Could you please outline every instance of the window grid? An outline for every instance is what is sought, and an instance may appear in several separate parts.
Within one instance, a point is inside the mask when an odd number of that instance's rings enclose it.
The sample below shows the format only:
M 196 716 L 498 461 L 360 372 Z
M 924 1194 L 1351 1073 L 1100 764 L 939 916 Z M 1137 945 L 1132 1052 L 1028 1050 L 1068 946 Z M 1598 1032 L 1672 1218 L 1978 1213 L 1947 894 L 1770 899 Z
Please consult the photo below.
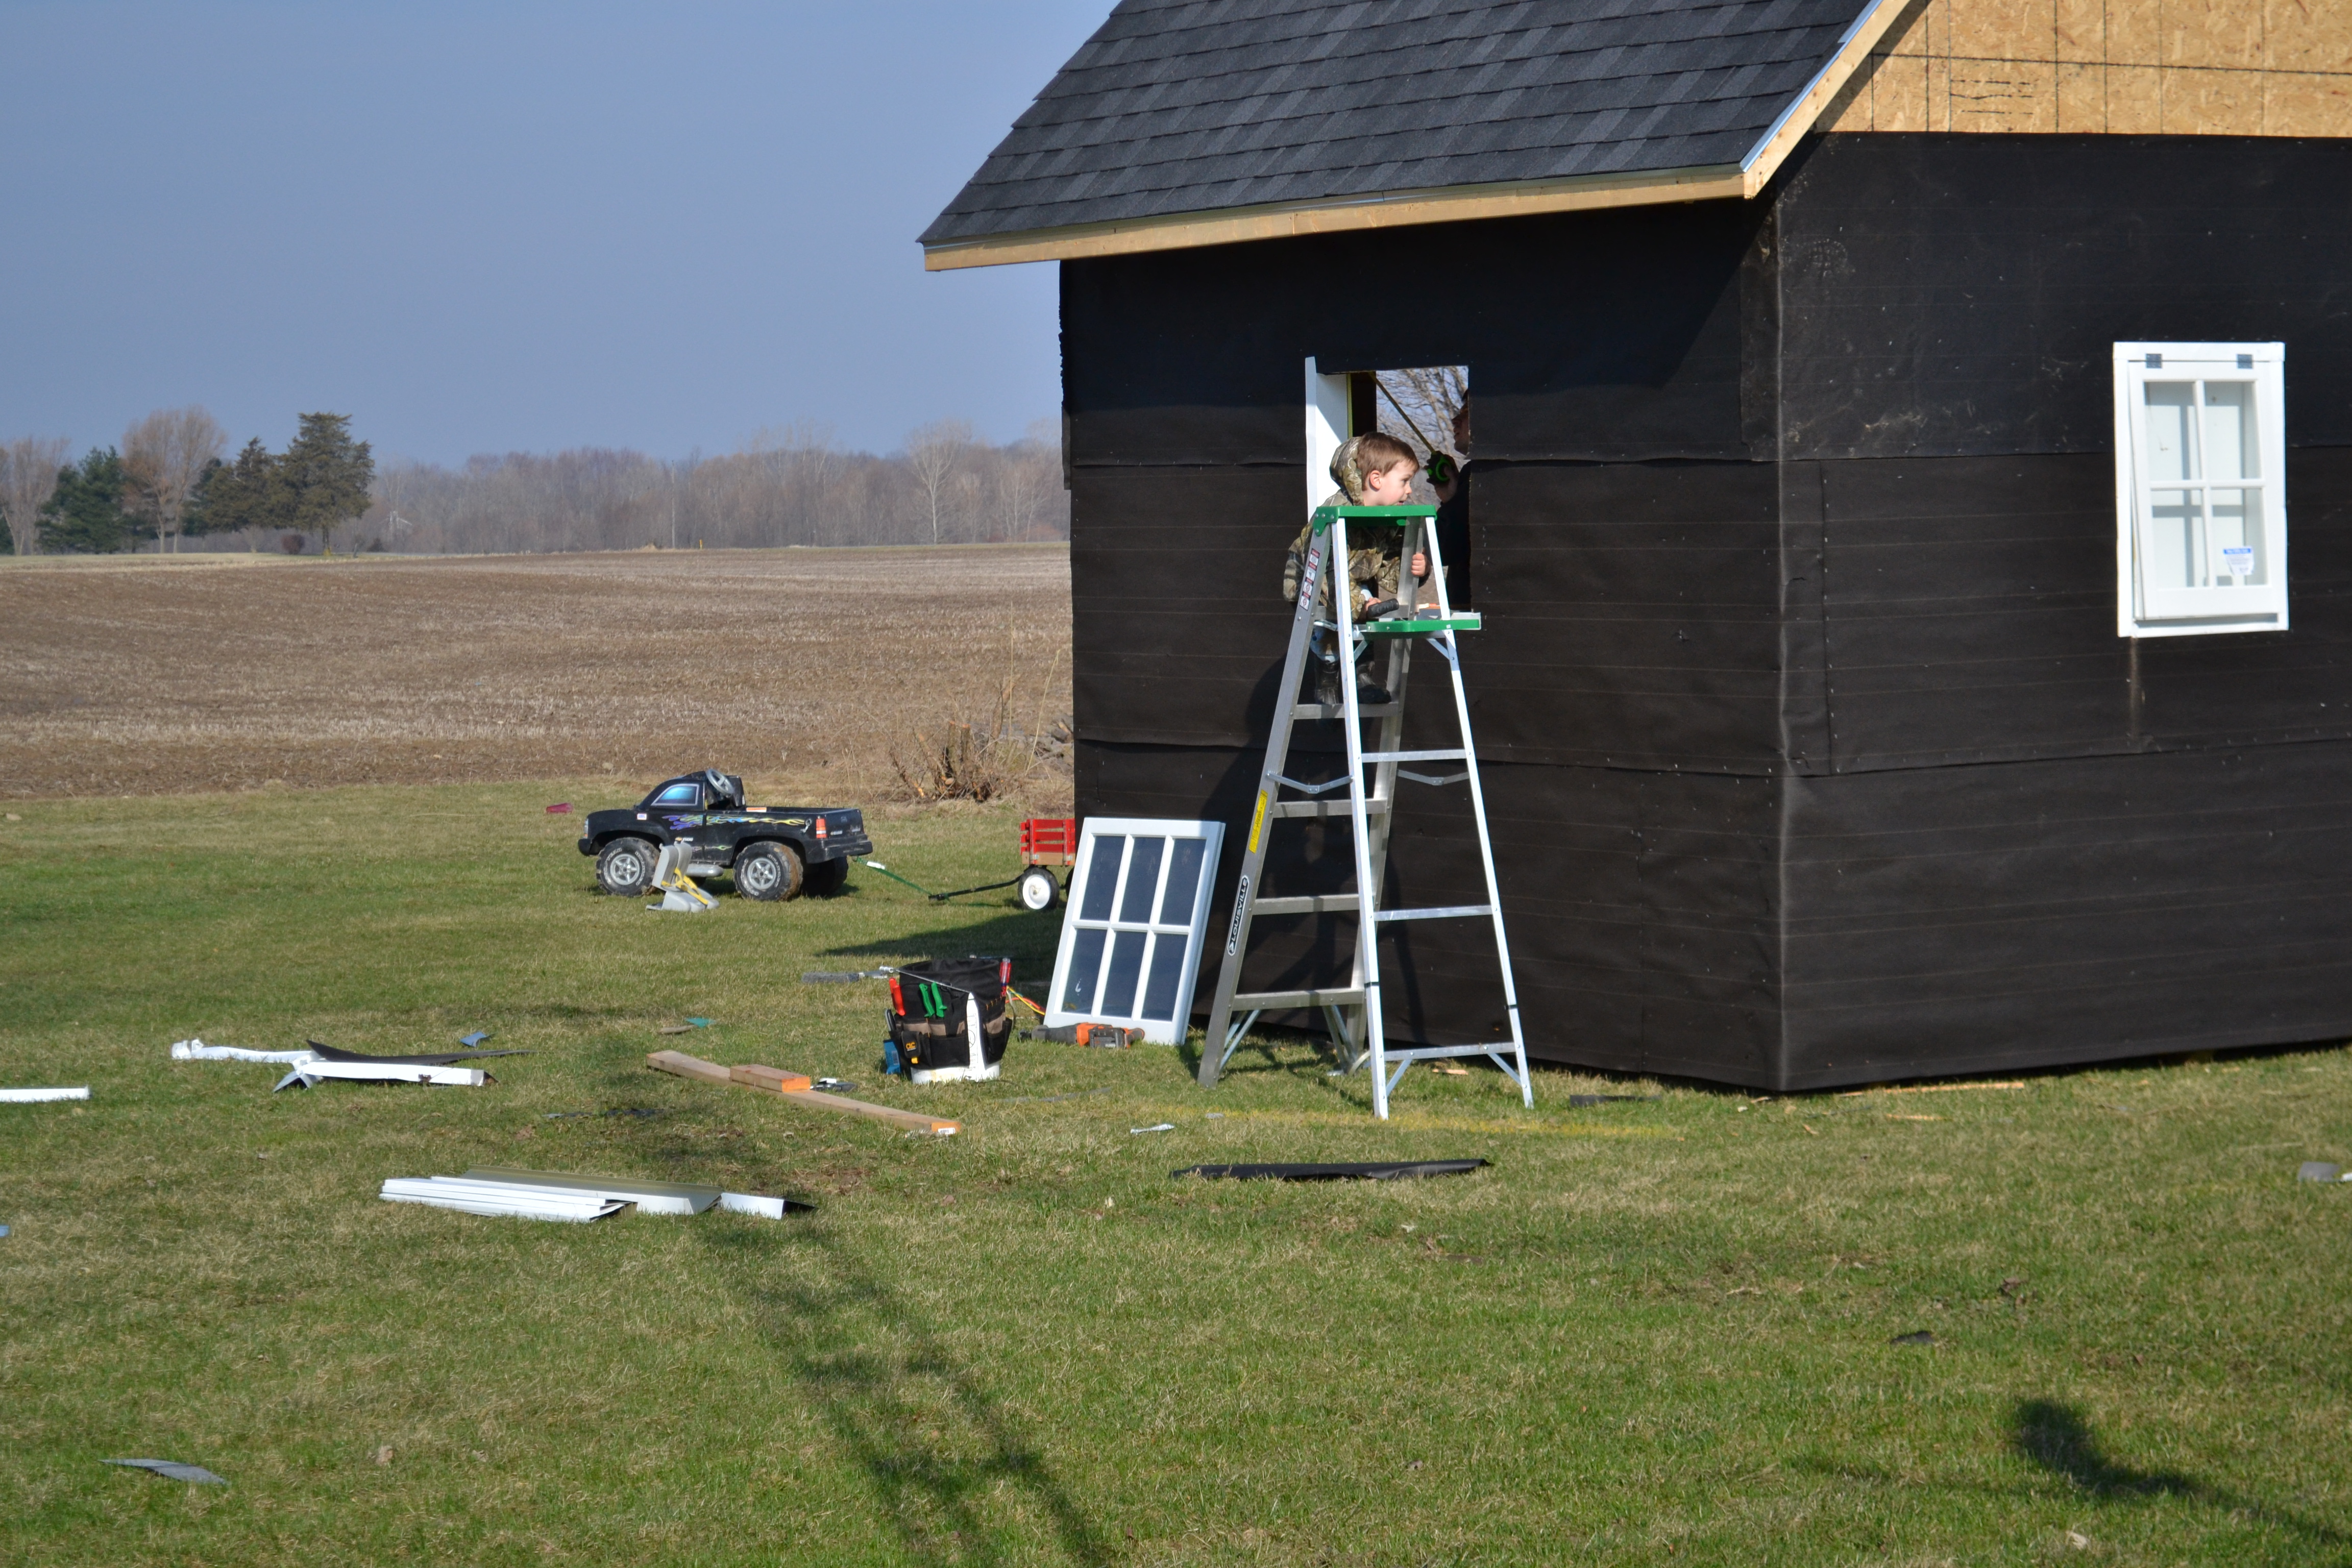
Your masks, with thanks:
M 2117 632 L 2126 637 L 2285 629 L 2287 617 L 2282 344 L 2118 343 L 2115 350 L 2118 520 L 2117 552 Z
M 1173 1044 L 1189 1023 L 1189 1009 L 1223 824 L 1142 819 L 1100 819 L 1086 823 L 1048 1007 L 1049 1025 L 1086 1020 L 1127 1024 L 1142 1029 L 1146 1038 Z

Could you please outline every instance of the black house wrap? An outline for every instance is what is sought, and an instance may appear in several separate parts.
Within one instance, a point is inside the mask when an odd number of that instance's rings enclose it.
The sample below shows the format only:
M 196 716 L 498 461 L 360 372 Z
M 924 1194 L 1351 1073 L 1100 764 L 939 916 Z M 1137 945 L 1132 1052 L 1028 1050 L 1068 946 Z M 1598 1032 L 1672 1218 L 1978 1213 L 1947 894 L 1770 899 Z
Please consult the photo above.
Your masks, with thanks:
M 1787 1089 L 2352 1035 L 2352 142 L 2263 138 L 1900 134 L 1812 136 L 1758 197 L 1458 222 L 1063 261 L 1062 328 L 1073 514 L 1077 805 L 1082 814 L 1223 818 L 1230 900 L 1290 613 L 1276 585 L 1304 508 L 1302 361 L 1330 371 L 1467 363 L 1476 409 L 1472 541 L 1484 630 L 1465 655 L 1531 1053 L 1549 1059 Z M 2284 342 L 2293 630 L 2137 641 L 2117 637 L 2111 345 L 2136 340 Z M 1436 922 L 1392 940 L 1391 1033 L 1475 1028 L 1493 987 Z M 1465 902 L 1476 872 L 1451 791 L 1402 796 L 1391 872 L 1394 902 Z M 1298 916 L 1248 987 L 1346 965 L 1349 922 Z M 1267 879 L 1280 892 L 1346 873 L 1338 830 Z

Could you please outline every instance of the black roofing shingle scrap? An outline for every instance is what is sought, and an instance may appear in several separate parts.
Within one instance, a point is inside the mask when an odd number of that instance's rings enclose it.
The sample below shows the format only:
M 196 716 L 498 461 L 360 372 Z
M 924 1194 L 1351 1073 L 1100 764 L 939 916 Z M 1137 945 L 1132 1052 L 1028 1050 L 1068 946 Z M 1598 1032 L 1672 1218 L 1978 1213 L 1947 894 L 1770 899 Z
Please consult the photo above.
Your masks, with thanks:
M 1738 164 L 1828 61 L 1868 0 L 1123 0 L 921 237 L 927 246 L 1104 221 L 1446 187 Z

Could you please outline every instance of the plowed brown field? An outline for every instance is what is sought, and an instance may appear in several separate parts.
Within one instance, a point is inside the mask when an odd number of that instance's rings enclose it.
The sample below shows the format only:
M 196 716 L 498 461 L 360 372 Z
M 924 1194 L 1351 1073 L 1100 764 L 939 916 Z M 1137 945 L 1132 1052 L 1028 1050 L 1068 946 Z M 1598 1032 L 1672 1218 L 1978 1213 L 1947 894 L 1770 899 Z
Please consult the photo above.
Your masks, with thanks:
M 0 796 L 149 794 L 263 786 L 572 778 L 612 773 L 631 781 L 714 764 L 777 788 L 872 790 L 888 779 L 891 746 L 956 714 L 988 716 L 1008 679 L 1016 684 L 1015 717 L 1025 730 L 1069 711 L 1067 550 L 1059 546 L 984 546 L 917 550 L 727 552 L 333 560 L 232 556 L 11 561 L 0 566 Z

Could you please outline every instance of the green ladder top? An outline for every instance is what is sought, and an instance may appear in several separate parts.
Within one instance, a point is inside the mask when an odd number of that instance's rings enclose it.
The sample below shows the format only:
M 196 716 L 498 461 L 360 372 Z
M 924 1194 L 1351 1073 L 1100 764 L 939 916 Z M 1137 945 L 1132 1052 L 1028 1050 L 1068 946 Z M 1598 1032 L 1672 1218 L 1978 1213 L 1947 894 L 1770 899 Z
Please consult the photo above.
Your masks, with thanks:
M 1312 513 L 1312 527 L 1318 532 L 1327 529 L 1334 519 L 1371 520 L 1401 524 L 1415 519 L 1435 518 L 1438 508 L 1421 505 L 1355 506 L 1319 507 Z
M 1442 632 L 1478 631 L 1483 628 L 1482 616 L 1474 612 L 1436 618 L 1412 619 L 1388 618 L 1357 624 L 1354 629 L 1368 637 L 1410 637 Z M 1437 516 L 1437 508 L 1423 505 L 1344 506 L 1317 508 L 1311 516 L 1314 531 L 1324 532 L 1335 519 L 1361 520 L 1399 525 Z

